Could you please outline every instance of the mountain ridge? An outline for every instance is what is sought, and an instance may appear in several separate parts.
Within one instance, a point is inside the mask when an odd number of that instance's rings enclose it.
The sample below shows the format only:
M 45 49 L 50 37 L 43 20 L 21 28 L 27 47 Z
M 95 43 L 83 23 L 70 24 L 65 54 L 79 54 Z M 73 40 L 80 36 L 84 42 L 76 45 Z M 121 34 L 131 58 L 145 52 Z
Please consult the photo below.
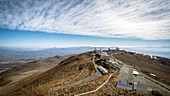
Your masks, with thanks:
M 50 96 L 56 94 L 61 95 L 63 94 L 67 96 L 68 95 L 73 95 L 78 94 L 82 92 L 94 89 L 98 87 L 98 86 L 106 81 L 109 75 L 105 75 L 102 77 L 98 79 L 76 86 L 74 86 L 70 88 L 65 88 L 61 90 L 58 90 L 57 93 L 52 93 L 52 94 L 48 92 L 50 88 L 59 86 L 63 86 L 72 82 L 77 82 L 75 81 L 81 80 L 90 76 L 95 73 L 95 70 L 92 63 L 92 52 L 86 52 L 84 53 L 72 56 L 62 61 L 51 69 L 44 72 L 36 76 L 34 75 L 20 80 L 16 82 L 15 86 L 19 86 L 14 89 L 4 91 L 6 89 L 3 89 L 3 92 L 8 96 L 15 95 L 19 96 L 36 95 Z M 112 50 L 108 51 L 104 50 L 106 52 L 111 55 L 115 52 L 119 52 L 121 53 L 116 56 L 115 57 L 126 63 L 135 67 L 135 69 L 138 65 L 140 67 L 136 62 L 143 60 L 144 63 L 148 62 L 151 63 L 158 62 L 154 64 L 156 65 L 160 65 L 153 68 L 149 67 L 151 71 L 151 73 L 153 69 L 154 74 L 160 78 L 160 76 L 165 77 L 162 73 L 158 74 L 157 75 L 157 71 L 159 72 L 160 69 L 156 69 L 162 66 L 170 68 L 168 63 L 167 61 L 168 64 L 163 64 L 163 63 L 159 61 L 159 57 L 158 56 L 158 61 L 152 60 L 150 57 L 139 54 L 138 54 L 131 52 L 121 51 L 116 51 Z M 116 69 L 113 70 L 114 71 L 115 70 L 114 77 L 110 77 L 113 79 L 109 79 L 109 83 L 108 83 L 98 91 L 94 93 L 90 94 L 93 96 L 98 95 L 108 95 L 112 94 L 116 95 L 125 94 L 130 96 L 132 95 L 137 96 L 135 95 L 145 96 L 145 94 L 139 92 L 133 91 L 129 91 L 117 88 L 110 85 L 110 83 L 114 85 L 115 87 L 115 85 L 117 81 L 118 71 L 116 73 Z M 130 63 L 124 58 L 132 58 L 133 60 L 135 63 Z M 150 71 L 146 70 L 145 66 L 140 68 L 142 69 L 138 69 L 141 71 L 144 70 L 149 73 Z M 167 73 L 165 72 L 169 72 L 169 70 L 163 69 L 161 67 L 162 72 Z M 119 93 L 113 93 L 112 89 L 117 90 L 115 91 Z M 6 87 L 4 88 L 10 88 L 8 87 L 10 86 Z M 1 88 L 0 92 L 2 92 Z M 136 61 L 134 61 L 134 60 L 138 60 Z M 144 60 L 147 59 L 146 61 Z M 155 79 L 158 80 L 160 79 Z

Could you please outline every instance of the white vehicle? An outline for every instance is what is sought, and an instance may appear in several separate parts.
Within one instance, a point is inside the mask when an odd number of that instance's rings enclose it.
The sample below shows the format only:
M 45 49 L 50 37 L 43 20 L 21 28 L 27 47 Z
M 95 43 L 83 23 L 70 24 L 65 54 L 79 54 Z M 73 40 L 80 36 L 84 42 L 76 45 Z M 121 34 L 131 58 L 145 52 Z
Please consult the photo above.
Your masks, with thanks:
M 111 64 L 118 65 L 118 63 L 116 62 L 111 62 Z
M 106 65 L 110 66 L 114 65 L 118 65 L 118 63 L 116 62 L 112 62 L 108 61 L 110 62 L 105 62 Z

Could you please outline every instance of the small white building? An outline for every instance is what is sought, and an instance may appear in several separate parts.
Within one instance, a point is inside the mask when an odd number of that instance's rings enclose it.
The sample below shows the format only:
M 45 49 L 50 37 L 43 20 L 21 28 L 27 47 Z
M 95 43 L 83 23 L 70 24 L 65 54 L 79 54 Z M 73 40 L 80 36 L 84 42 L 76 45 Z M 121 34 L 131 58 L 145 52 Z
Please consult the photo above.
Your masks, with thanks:
M 133 75 L 138 76 L 139 74 L 139 72 L 135 70 L 133 70 Z
M 139 72 L 135 70 L 133 70 L 133 67 L 129 65 L 123 65 L 122 68 L 119 73 L 117 85 L 116 87 L 129 90 L 135 90 L 146 93 L 148 92 L 148 86 L 145 79 L 140 74 L 139 76 Z
M 150 58 L 153 59 L 157 59 L 157 57 L 155 56 L 150 55 Z
M 118 81 L 117 87 L 120 88 L 130 90 L 134 89 L 133 88 L 133 82 L 128 82 L 130 81 L 123 79 L 125 80 L 122 80 Z
M 127 65 L 123 65 L 121 70 L 120 70 L 118 78 L 117 87 L 120 88 L 130 90 L 134 89 L 133 88 L 133 80 L 132 82 L 133 78 L 133 74 L 132 73 L 133 69 L 132 71 L 132 66 Z
M 157 59 L 157 57 L 155 56 L 152 58 Z
M 108 73 L 108 72 L 104 67 L 100 66 L 98 66 L 97 69 L 102 75 L 104 75 Z
M 105 52 L 101 52 L 101 54 L 100 59 L 105 60 L 109 60 L 109 55 Z

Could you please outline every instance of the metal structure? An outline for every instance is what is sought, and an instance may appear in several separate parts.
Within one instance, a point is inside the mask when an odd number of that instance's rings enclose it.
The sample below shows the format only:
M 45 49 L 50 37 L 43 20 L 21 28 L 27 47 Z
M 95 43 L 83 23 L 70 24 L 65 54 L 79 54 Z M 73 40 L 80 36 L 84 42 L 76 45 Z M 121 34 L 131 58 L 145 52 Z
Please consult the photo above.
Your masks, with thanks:
M 108 73 L 108 72 L 104 67 L 100 66 L 98 66 L 97 69 L 102 75 L 104 75 Z
M 132 66 L 128 65 L 123 65 L 121 70 L 120 70 L 118 78 L 117 87 L 120 88 L 130 90 L 135 90 L 140 91 L 146 93 L 148 92 L 148 86 L 145 79 L 143 79 L 145 78 L 141 76 L 140 77 L 139 72 L 135 71 L 137 70 L 134 70 Z
M 103 60 L 109 60 L 109 55 L 105 52 L 101 52 L 100 59 Z

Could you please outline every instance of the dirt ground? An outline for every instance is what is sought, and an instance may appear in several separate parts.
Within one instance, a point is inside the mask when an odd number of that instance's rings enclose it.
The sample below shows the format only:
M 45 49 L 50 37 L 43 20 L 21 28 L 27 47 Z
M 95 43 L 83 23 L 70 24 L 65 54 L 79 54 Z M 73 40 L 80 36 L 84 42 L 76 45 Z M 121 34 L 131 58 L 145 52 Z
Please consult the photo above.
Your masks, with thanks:
M 78 55 L 72 56 L 59 63 L 58 65 L 51 69 L 43 73 L 36 75 L 32 75 L 26 78 L 19 80 L 13 85 L 9 87 L 9 86 L 0 91 L 1 93 L 3 90 L 5 96 L 55 96 L 53 95 L 67 96 L 74 95 L 94 90 L 104 83 L 108 78 L 112 71 L 113 72 L 112 76 L 106 84 L 100 88 L 97 92 L 93 93 L 87 94 L 87 96 L 104 96 L 115 96 L 119 95 L 126 96 L 147 96 L 146 94 L 135 91 L 130 91 L 122 89 L 116 88 L 116 84 L 119 72 L 119 70 L 115 68 L 111 69 L 108 69 L 110 73 L 99 78 L 82 84 L 70 87 L 71 88 L 65 88 L 51 93 L 49 90 L 54 87 L 63 86 L 67 84 L 71 84 L 72 83 L 86 78 L 90 76 L 96 72 L 93 66 L 91 51 L 87 53 L 80 54 Z M 121 57 L 118 54 L 116 58 L 118 58 L 123 61 L 123 60 L 123 59 L 127 58 L 126 55 Z M 51 61 L 50 59 L 45 59 L 47 60 L 42 62 L 51 62 L 51 64 L 52 64 L 56 63 Z M 142 64 L 146 62 L 142 61 L 141 68 L 143 68 Z M 164 69 L 163 70 L 159 70 L 159 71 L 163 71 Z M 138 59 L 141 57 L 137 57 Z M 129 63 L 131 64 L 131 62 L 128 62 Z M 124 60 L 126 62 L 128 61 Z
M 153 78 L 169 85 L 170 85 L 170 75 L 169 77 L 170 71 L 170 64 L 169 59 L 166 59 L 157 57 L 157 59 L 152 59 L 148 56 L 141 54 L 137 54 L 132 52 L 120 51 L 118 52 L 114 52 L 116 53 L 120 53 L 118 54 L 114 54 L 114 53 L 113 51 L 113 56 L 125 63 L 129 65 L 131 65 L 136 69 L 144 73 Z M 157 76 L 153 76 L 149 74 L 154 74 Z M 163 61 L 165 62 L 162 62 Z
M 22 66 L 17 66 L 13 68 L 11 68 L 7 70 L 0 73 L 0 81 L 1 79 L 0 86 L 1 86 L 0 89 L 0 93 L 5 93 L 7 92 L 8 94 L 8 91 L 12 91 L 20 87 L 25 84 L 27 84 L 24 82 L 29 82 L 35 79 L 31 79 L 34 78 L 37 76 L 50 69 L 57 65 L 61 61 L 69 57 L 64 57 L 54 56 L 56 57 L 51 57 L 47 59 L 41 60 L 33 61 L 23 64 L 20 65 Z M 26 80 L 28 79 L 29 81 Z M 23 82 L 24 84 L 22 84 Z

